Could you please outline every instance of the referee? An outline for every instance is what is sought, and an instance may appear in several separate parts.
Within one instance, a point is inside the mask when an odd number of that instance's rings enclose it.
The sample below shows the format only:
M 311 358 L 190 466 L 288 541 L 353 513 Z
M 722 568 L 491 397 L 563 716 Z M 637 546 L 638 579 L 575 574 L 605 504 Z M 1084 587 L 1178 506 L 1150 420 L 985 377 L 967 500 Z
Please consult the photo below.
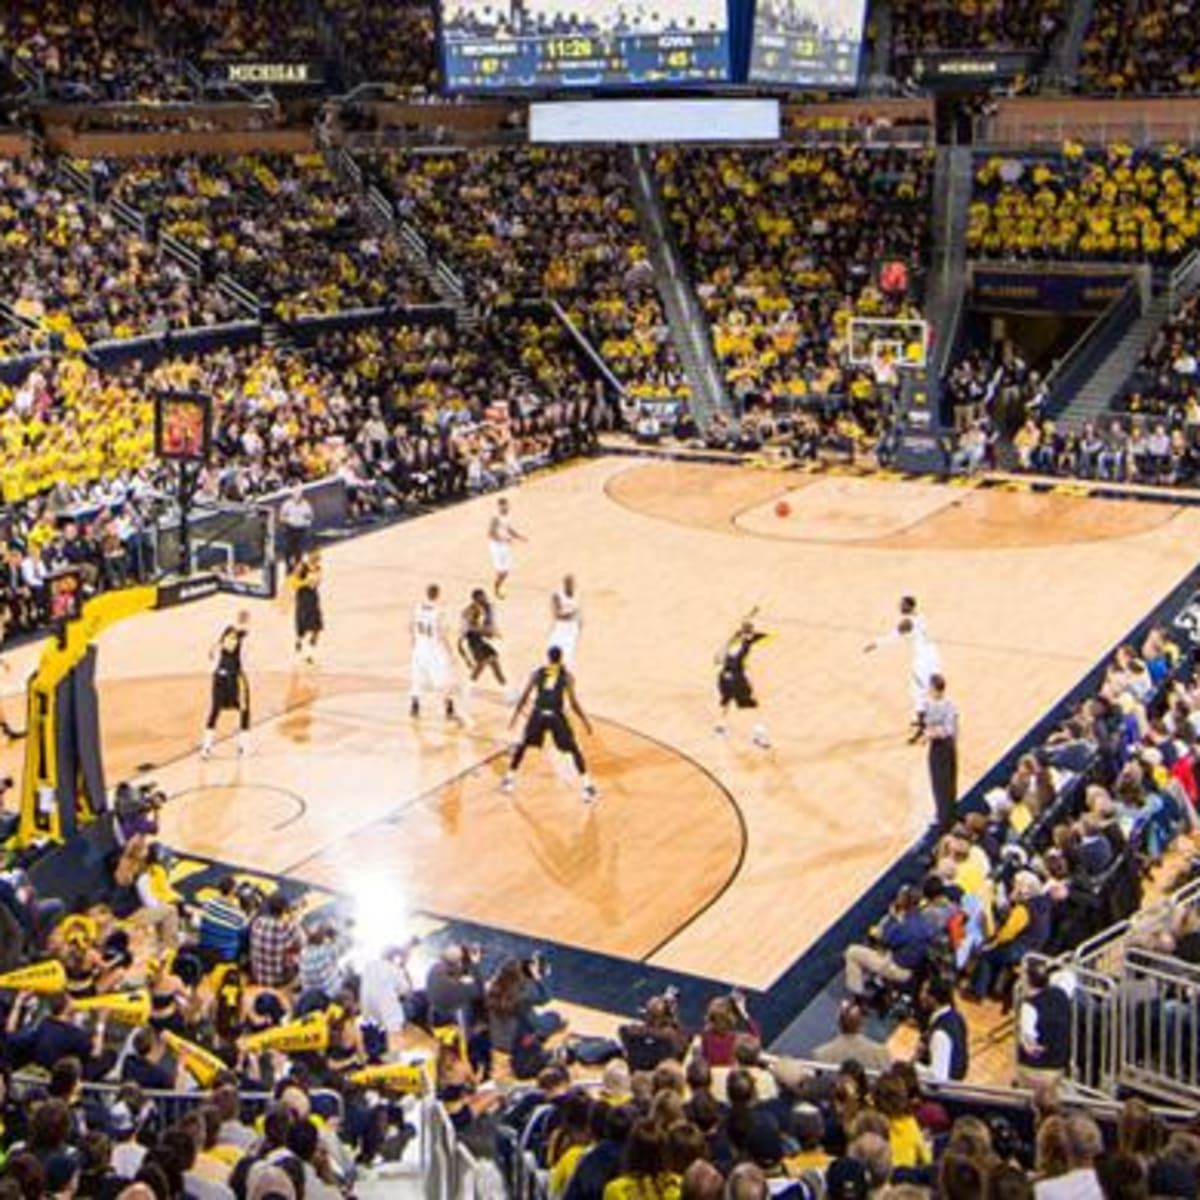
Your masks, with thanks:
M 929 680 L 929 696 L 925 711 L 925 734 L 928 740 L 928 758 L 931 783 L 936 809 L 939 834 L 948 832 L 955 822 L 957 813 L 957 758 L 958 712 L 953 702 L 946 697 L 946 680 L 939 674 L 932 674 Z
M 314 509 L 306 496 L 302 487 L 297 486 L 280 508 L 278 516 L 286 574 L 294 574 L 308 546 L 310 531 L 315 519 Z

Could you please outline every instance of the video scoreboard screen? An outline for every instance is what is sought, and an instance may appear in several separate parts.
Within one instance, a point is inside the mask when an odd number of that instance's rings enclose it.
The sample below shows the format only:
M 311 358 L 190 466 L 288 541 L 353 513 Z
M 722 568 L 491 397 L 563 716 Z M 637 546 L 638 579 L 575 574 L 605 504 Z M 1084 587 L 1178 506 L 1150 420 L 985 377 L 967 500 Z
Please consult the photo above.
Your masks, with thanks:
M 443 77 L 447 91 L 549 91 L 614 87 L 719 84 L 730 80 L 730 34 L 727 0 L 440 0 Z
M 860 55 L 865 19 L 866 0 L 757 0 L 751 42 L 749 82 L 824 89 L 854 88 L 858 85 Z

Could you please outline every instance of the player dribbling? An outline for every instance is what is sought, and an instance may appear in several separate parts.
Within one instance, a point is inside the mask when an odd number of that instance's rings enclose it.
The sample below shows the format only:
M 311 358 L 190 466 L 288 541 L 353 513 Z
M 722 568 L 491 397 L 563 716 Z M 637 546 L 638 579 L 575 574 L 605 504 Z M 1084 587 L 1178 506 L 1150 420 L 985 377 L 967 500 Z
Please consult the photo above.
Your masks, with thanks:
M 477 588 L 472 591 L 470 602 L 462 612 L 462 630 L 459 641 L 459 651 L 470 670 L 470 682 L 475 683 L 485 671 L 490 669 L 499 684 L 505 686 L 507 681 L 500 662 L 499 653 L 494 643 L 499 635 L 496 625 L 494 610 L 483 588 Z

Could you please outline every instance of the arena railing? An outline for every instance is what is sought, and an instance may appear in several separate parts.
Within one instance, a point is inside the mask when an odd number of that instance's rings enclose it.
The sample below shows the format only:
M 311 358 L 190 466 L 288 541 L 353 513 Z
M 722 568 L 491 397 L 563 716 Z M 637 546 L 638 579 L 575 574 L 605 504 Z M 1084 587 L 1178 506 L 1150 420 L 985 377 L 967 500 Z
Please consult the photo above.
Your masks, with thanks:
M 1172 312 L 1176 309 L 1180 301 L 1195 291 L 1200 282 L 1200 250 L 1193 250 L 1170 274 L 1167 287 L 1169 303 Z
M 1174 1011 L 1175 991 L 1200 988 L 1200 969 L 1139 945 L 1168 927 L 1180 909 L 1200 907 L 1200 880 L 1194 880 L 1172 894 L 1109 927 L 1055 960 L 1041 955 L 1028 956 L 1061 977 L 1072 997 L 1071 1058 L 1065 1075 L 1079 1092 L 1110 1094 L 1122 1086 L 1146 1091 L 1169 1100 L 1200 1102 L 1200 1074 L 1197 1070 L 1195 1035 L 1200 1033 L 1200 990 L 1191 999 L 1192 1042 L 1189 1075 L 1179 1079 L 1170 1068 L 1183 1062 L 1175 1041 L 1163 1038 L 1164 1012 Z M 1019 1007 L 1025 995 L 1024 979 L 1018 981 L 1014 1003 Z
M 1060 148 L 1068 140 L 1102 148 L 1120 141 L 1140 148 L 1173 143 L 1191 147 L 1200 144 L 1200 98 L 1185 96 L 1166 97 L 1106 98 L 1050 97 L 1016 97 L 997 100 L 993 111 L 974 122 L 974 143 L 981 151 L 1024 151 L 1041 148 Z
M 103 369 L 111 369 L 131 360 L 137 360 L 147 367 L 166 357 L 177 355 L 202 354 L 219 347 L 248 345 L 260 342 L 262 335 L 262 324 L 258 321 L 243 321 L 210 326 L 173 330 L 162 333 L 131 338 L 105 340 L 92 343 L 84 354 L 86 360 Z
M 1119 1082 L 1125 1086 L 1174 1102 L 1200 1109 L 1200 966 L 1142 946 L 1130 946 L 1126 951 L 1120 987 L 1121 1026 Z
M 143 1089 L 144 1096 L 153 1106 L 162 1128 L 174 1124 L 184 1115 L 209 1101 L 209 1092 L 199 1091 Z M 13 1097 L 26 1104 L 36 1101 L 44 1092 L 48 1079 L 46 1075 L 28 1071 L 14 1073 L 12 1080 Z M 252 1121 L 263 1114 L 274 1098 L 269 1092 L 239 1091 L 240 1115 L 242 1119 Z M 82 1085 L 83 1100 L 107 1106 L 115 1102 L 121 1085 L 117 1083 L 89 1082 Z

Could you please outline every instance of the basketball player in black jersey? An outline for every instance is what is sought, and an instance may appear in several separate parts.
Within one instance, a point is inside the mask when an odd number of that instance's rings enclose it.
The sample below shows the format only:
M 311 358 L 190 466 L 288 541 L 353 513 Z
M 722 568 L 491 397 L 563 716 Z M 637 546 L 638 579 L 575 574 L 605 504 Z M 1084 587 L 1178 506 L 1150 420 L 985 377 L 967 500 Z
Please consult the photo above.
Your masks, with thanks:
M 250 722 L 250 694 L 243 661 L 243 647 L 249 632 L 249 613 L 244 610 L 238 613 L 236 623 L 225 627 L 209 656 L 216 659 L 212 680 L 211 705 L 203 737 L 201 756 L 206 759 L 211 756 L 216 725 L 221 712 L 235 708 L 239 714 L 239 728 L 237 738 L 237 749 L 239 756 L 248 752 L 248 733 Z
M 758 701 L 747 673 L 747 659 L 752 649 L 768 639 L 769 635 L 756 628 L 753 619 L 757 610 L 753 610 L 741 623 L 716 656 L 716 661 L 720 669 L 717 681 L 720 713 L 716 732 L 723 736 L 728 732 L 727 713 L 731 704 L 738 709 L 757 709 Z M 763 749 L 770 749 L 769 737 L 765 724 L 760 721 L 753 726 L 752 737 L 753 743 Z
M 573 677 L 562 661 L 562 650 L 555 645 L 548 650 L 547 663 L 533 672 L 510 718 L 509 727 L 514 725 L 532 695 L 533 701 L 522 739 L 515 748 L 501 785 L 503 791 L 511 792 L 515 785 L 515 775 L 528 749 L 541 747 L 548 733 L 558 750 L 570 755 L 580 775 L 585 803 L 592 803 L 599 794 L 587 771 L 586 764 L 566 712 L 567 703 L 589 733 L 593 734 L 593 728 L 576 697 Z
M 295 624 L 295 650 L 297 655 L 302 655 L 307 663 L 313 664 L 318 639 L 323 629 L 323 619 L 320 597 L 320 588 L 322 571 L 320 552 L 313 551 L 301 557 L 291 578 L 291 582 L 295 592 L 294 620 Z
M 470 682 L 475 683 L 486 669 L 490 669 L 501 686 L 505 686 L 507 682 L 494 641 L 498 636 L 493 608 L 483 588 L 475 588 L 471 594 L 471 600 L 462 613 L 462 631 L 458 644 L 459 652 L 470 669 Z

